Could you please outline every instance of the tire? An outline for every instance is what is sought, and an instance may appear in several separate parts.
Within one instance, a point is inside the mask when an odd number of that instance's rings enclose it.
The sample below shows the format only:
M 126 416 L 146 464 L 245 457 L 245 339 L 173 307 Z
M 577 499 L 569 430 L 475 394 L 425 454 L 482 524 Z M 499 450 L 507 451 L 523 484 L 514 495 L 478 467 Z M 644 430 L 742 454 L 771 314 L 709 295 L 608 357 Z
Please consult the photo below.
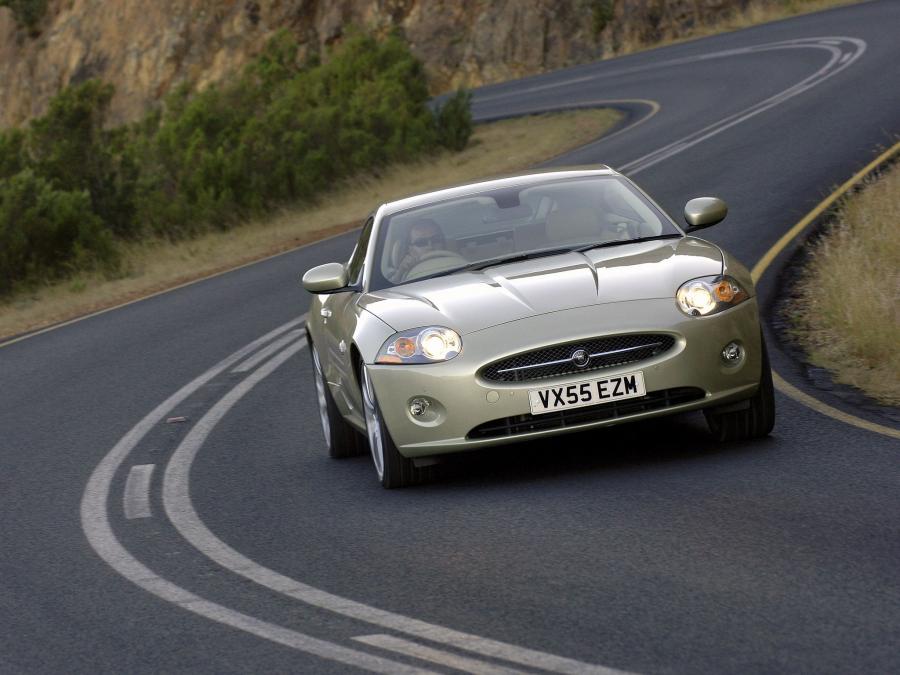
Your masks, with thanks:
M 735 441 L 766 437 L 774 427 L 775 418 L 774 389 L 771 369 L 765 342 L 761 334 L 762 365 L 759 388 L 749 400 L 749 405 L 746 409 L 721 413 L 714 410 L 703 410 L 710 432 L 719 441 Z
M 344 458 L 365 454 L 367 449 L 363 439 L 359 432 L 346 422 L 338 409 L 325 379 L 317 351 L 314 345 L 310 342 L 310 351 L 312 362 L 321 424 L 329 456 L 333 458 Z
M 367 428 L 368 444 L 378 480 L 385 489 L 392 489 L 420 483 L 430 478 L 434 467 L 416 467 L 411 460 L 401 455 L 397 449 L 383 420 L 375 393 L 365 365 L 361 363 L 359 380 L 362 392 L 363 410 Z

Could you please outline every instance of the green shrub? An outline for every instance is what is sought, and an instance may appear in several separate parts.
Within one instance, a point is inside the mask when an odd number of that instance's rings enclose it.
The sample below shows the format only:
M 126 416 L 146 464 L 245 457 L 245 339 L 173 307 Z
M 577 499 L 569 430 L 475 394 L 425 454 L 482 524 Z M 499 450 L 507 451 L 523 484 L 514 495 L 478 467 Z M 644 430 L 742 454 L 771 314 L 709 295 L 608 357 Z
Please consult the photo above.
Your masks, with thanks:
M 258 214 L 285 202 L 310 199 L 342 177 L 420 155 L 435 146 L 437 139 L 434 119 L 427 107 L 427 85 L 422 67 L 399 38 L 391 37 L 380 42 L 364 35 L 353 36 L 335 50 L 324 64 L 307 68 L 296 64 L 297 43 L 284 34 L 277 36 L 234 83 L 211 88 L 189 98 L 182 91 L 169 100 L 157 132 L 147 148 L 148 158 L 138 200 L 139 218 L 156 231 L 176 238 L 210 226 L 226 228 L 241 218 Z
M 0 0 L 0 7 L 5 6 L 10 8 L 18 25 L 27 29 L 29 33 L 32 37 L 36 37 L 40 33 L 38 26 L 45 13 L 47 5 L 47 0 Z
M 27 157 L 25 148 L 26 136 L 24 131 L 17 129 L 11 129 L 4 131 L 0 131 L 0 180 L 8 178 L 14 175 L 24 169 L 27 163 Z
M 471 113 L 471 95 L 466 89 L 460 89 L 437 109 L 435 113 L 435 120 L 437 131 L 438 142 L 443 146 L 454 151 L 460 151 L 465 148 L 472 133 L 473 127 Z
M 0 293 L 7 293 L 18 285 L 62 276 L 76 269 L 116 269 L 118 259 L 112 238 L 104 228 L 101 220 L 93 213 L 89 196 L 86 192 L 73 192 L 54 189 L 49 182 L 27 169 L 0 183 Z
M 232 80 L 193 95 L 185 85 L 168 95 L 164 108 L 134 125 L 112 129 L 105 128 L 113 87 L 91 80 L 65 89 L 52 100 L 45 115 L 32 121 L 27 129 L 0 133 L 0 294 L 8 292 L 17 281 L 58 276 L 73 268 L 116 264 L 113 240 L 155 235 L 177 240 L 213 228 L 228 228 L 246 217 L 259 215 L 285 203 L 314 199 L 340 179 L 394 162 L 415 158 L 440 146 L 462 150 L 471 134 L 470 94 L 460 91 L 432 114 L 427 105 L 428 93 L 423 67 L 397 35 L 378 41 L 362 34 L 348 38 L 321 62 L 297 63 L 297 42 L 282 32 L 267 44 L 260 56 Z
M 136 236 L 138 227 L 134 219 L 134 194 L 138 168 L 125 129 L 104 131 L 107 112 L 113 93 L 113 87 L 95 80 L 91 80 L 65 89 L 51 100 L 47 114 L 31 122 L 26 144 L 29 162 L 37 174 L 51 182 L 54 188 L 65 191 L 88 191 L 93 210 L 113 233 L 121 237 Z
M 591 24 L 592 34 L 595 41 L 599 39 L 600 34 L 614 17 L 614 0 L 592 0 L 590 5 L 591 13 Z

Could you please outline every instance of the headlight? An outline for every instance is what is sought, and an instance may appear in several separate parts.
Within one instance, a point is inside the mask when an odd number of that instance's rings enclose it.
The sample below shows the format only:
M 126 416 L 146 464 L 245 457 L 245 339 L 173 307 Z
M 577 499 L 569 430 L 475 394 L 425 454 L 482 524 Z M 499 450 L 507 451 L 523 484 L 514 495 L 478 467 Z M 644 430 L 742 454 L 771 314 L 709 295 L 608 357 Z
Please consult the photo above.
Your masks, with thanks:
M 386 341 L 374 362 L 382 364 L 418 364 L 445 361 L 453 358 L 460 353 L 462 345 L 460 336 L 454 331 L 448 328 L 437 326 L 432 326 L 399 332 Z
M 748 298 L 749 294 L 731 277 L 726 275 L 705 277 L 691 280 L 681 285 L 677 291 L 676 298 L 679 308 L 686 314 L 693 316 L 704 316 L 725 310 L 739 304 Z

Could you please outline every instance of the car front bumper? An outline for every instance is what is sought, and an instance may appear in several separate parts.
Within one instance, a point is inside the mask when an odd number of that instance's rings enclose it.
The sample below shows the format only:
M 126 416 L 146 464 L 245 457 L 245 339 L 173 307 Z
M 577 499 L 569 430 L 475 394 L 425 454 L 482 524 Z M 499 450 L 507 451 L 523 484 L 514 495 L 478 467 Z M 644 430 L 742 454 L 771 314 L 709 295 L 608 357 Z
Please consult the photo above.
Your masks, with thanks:
M 548 436 L 741 401 L 753 395 L 759 385 L 761 368 L 760 328 L 756 298 L 752 298 L 731 309 L 708 317 L 689 318 L 679 311 L 672 299 L 641 300 L 578 308 L 531 317 L 464 335 L 462 353 L 448 362 L 422 365 L 367 365 L 385 423 L 400 453 L 408 457 L 423 457 Z M 548 345 L 623 333 L 669 333 L 676 339 L 673 348 L 653 358 L 614 367 L 578 372 L 570 375 L 520 382 L 492 382 L 480 378 L 478 370 L 501 358 Z M 551 417 L 530 414 L 528 391 L 641 370 L 648 397 L 624 400 L 617 411 L 611 412 L 612 403 L 576 409 L 581 415 L 555 425 Z M 723 347 L 734 340 L 744 347 L 744 358 L 736 365 L 726 365 L 721 356 Z M 431 404 L 426 415 L 416 418 L 409 411 L 410 400 L 424 396 Z M 666 392 L 683 392 L 694 387 L 696 398 L 671 396 Z M 486 437 L 471 433 L 478 427 L 493 427 L 492 435 Z M 506 432 L 496 431 L 506 425 Z

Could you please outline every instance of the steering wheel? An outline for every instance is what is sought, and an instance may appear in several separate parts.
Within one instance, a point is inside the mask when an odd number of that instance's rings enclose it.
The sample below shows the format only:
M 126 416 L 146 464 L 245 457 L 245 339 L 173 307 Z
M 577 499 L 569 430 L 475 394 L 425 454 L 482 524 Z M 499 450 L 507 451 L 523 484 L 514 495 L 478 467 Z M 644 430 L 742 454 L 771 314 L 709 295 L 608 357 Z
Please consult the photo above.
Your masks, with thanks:
M 619 234 L 627 233 L 628 238 L 637 238 L 639 227 L 643 221 L 614 212 L 609 212 L 606 216 L 607 227 L 609 231 L 614 228 Z
M 434 273 L 457 267 L 466 265 L 469 261 L 457 253 L 447 250 L 432 250 L 424 253 L 410 270 L 405 275 L 403 281 L 407 281 Z

